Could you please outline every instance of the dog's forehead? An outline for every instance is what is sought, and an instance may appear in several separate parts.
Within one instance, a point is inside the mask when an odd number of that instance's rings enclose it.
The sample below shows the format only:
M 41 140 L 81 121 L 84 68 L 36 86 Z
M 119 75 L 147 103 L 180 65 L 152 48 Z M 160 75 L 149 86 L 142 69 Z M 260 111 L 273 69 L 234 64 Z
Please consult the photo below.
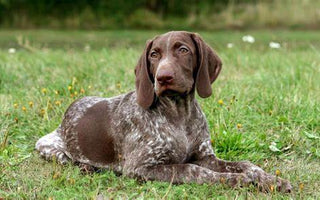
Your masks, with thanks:
M 194 44 L 192 39 L 190 35 L 190 33 L 182 31 L 173 31 L 157 36 L 153 41 L 153 47 L 164 48 L 164 49 L 169 47 L 173 45 L 174 43 L 178 42 L 189 45 L 190 47 L 194 47 Z

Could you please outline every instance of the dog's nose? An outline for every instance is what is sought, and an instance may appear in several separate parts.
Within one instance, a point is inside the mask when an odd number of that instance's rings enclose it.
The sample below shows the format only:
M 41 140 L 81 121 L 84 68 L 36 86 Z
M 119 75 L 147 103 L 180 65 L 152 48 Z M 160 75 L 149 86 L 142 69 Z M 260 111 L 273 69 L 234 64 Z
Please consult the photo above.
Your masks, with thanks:
M 158 82 L 160 85 L 164 85 L 171 84 L 173 81 L 173 73 L 169 71 L 159 71 L 157 74 L 156 78 Z

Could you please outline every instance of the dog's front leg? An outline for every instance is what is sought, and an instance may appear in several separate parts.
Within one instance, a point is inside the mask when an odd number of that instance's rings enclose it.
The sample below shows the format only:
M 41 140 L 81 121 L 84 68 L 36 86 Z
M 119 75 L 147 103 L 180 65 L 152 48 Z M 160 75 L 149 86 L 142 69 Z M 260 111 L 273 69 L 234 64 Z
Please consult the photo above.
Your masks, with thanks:
M 203 142 L 200 146 L 198 151 L 195 156 L 197 160 L 191 163 L 204 167 L 216 172 L 225 173 L 244 173 L 256 183 L 261 189 L 265 191 L 270 191 L 273 187 L 279 191 L 287 192 L 291 192 L 292 188 L 291 184 L 286 180 L 269 174 L 259 167 L 247 161 L 233 162 L 219 159 L 214 155 L 213 150 L 211 145 L 209 141 Z
M 149 167 L 139 167 L 131 171 L 127 171 L 127 175 L 144 180 L 153 180 L 170 182 L 179 184 L 180 183 L 196 183 L 200 184 L 207 183 L 224 183 L 232 187 L 237 186 L 247 185 L 253 181 L 244 173 L 225 173 L 215 172 L 209 169 L 192 164 L 172 164 L 170 165 L 157 165 Z

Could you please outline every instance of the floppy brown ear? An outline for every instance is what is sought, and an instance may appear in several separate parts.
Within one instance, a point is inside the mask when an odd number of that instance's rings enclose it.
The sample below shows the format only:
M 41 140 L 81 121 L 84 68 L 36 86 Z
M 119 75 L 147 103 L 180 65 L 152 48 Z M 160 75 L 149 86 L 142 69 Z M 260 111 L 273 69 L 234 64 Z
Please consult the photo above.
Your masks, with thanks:
M 142 107 L 146 109 L 150 107 L 152 105 L 154 98 L 154 87 L 152 82 L 150 78 L 148 66 L 149 65 L 148 60 L 148 54 L 151 48 L 152 44 L 152 40 L 148 40 L 150 41 L 147 41 L 146 46 L 142 55 L 141 56 L 135 69 L 136 81 L 135 80 L 136 85 L 137 103 Z
M 198 34 L 190 34 L 193 39 L 196 45 L 197 49 L 198 65 L 198 69 L 195 82 L 197 91 L 200 97 L 205 98 L 209 97 L 212 93 L 211 84 L 215 81 L 221 70 L 222 64 L 221 60 L 218 56 L 212 49 L 211 47 L 206 44 Z

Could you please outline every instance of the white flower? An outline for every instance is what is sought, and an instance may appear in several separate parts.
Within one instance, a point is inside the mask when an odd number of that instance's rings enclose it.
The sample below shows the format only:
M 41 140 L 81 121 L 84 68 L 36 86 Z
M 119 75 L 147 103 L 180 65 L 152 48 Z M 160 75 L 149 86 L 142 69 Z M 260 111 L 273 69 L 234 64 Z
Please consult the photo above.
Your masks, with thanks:
M 277 49 L 281 47 L 280 43 L 274 42 L 270 42 L 269 45 L 270 48 L 276 48 Z
M 232 43 L 228 43 L 227 46 L 227 48 L 233 48 L 234 44 Z
M 242 39 L 244 42 L 253 43 L 255 42 L 255 38 L 254 37 L 250 35 L 245 35 L 247 36 L 243 36 Z
M 87 45 L 84 47 L 84 51 L 89 52 L 91 49 L 90 45 Z
M 8 53 L 12 54 L 16 53 L 16 49 L 14 48 L 9 48 L 8 51 Z

